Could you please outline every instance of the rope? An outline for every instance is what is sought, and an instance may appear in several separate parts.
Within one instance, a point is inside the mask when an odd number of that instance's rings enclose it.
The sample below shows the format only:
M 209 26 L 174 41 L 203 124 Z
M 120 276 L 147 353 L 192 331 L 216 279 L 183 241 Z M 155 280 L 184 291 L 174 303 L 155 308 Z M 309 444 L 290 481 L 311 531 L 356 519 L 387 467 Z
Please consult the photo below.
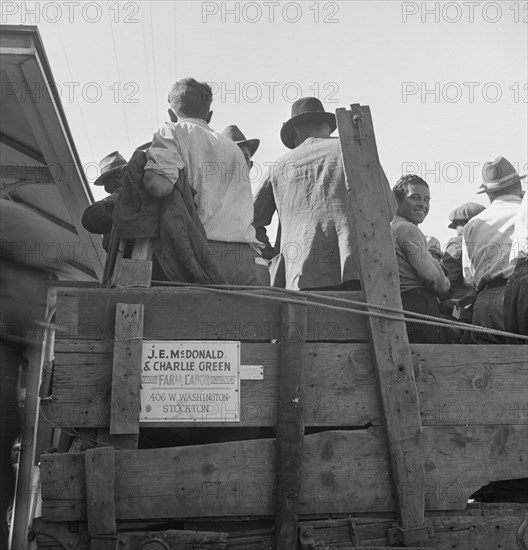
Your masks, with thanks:
M 352 311 L 357 314 L 391 320 L 403 321 L 446 328 L 456 328 L 468 331 L 510 337 L 528 341 L 528 336 L 450 320 L 440 318 L 383 305 L 328 296 L 320 293 L 297 291 L 265 286 L 233 285 L 206 285 L 191 283 L 184 283 L 165 281 L 151 281 L 157 286 L 194 287 L 214 293 L 235 295 L 285 303 L 289 303 L 329 309 L 336 311 Z M 272 291 L 283 294 L 303 297 L 307 300 L 277 296 L 262 295 L 251 291 Z M 343 307 L 313 301 L 309 299 L 314 295 L 331 302 L 343 304 L 349 307 Z M 388 315 L 371 311 L 365 311 L 351 306 L 358 306 L 362 308 L 369 308 L 398 314 L 399 316 Z M 241 292 L 247 289 L 251 292 Z M 403 313 L 404 319 L 400 318 Z

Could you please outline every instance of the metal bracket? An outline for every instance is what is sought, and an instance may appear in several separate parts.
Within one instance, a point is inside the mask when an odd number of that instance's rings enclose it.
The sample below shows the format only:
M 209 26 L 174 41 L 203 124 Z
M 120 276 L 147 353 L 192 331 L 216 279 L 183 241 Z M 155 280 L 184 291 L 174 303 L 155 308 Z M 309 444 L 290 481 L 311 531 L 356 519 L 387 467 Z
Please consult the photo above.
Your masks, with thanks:
M 78 546 L 80 542 L 80 537 L 78 534 L 72 533 L 62 526 L 50 522 L 46 522 L 40 518 L 35 518 L 32 523 L 30 532 L 30 536 L 43 535 L 50 537 L 60 545 L 64 550 L 75 550 Z
M 389 543 L 392 545 L 396 544 L 405 546 L 423 541 L 434 536 L 434 529 L 432 524 L 425 524 L 419 527 L 406 529 L 399 527 L 389 528 L 387 532 Z
M 314 527 L 310 525 L 304 525 L 299 528 L 299 539 L 301 547 L 301 550 L 315 550 Z
M 351 541 L 354 545 L 354 547 L 358 547 L 360 543 L 360 541 L 356 523 L 351 519 L 349 521 L 349 528 Z
M 519 526 L 516 537 L 516 541 L 519 549 L 522 550 L 528 550 L 528 519 L 523 520 Z

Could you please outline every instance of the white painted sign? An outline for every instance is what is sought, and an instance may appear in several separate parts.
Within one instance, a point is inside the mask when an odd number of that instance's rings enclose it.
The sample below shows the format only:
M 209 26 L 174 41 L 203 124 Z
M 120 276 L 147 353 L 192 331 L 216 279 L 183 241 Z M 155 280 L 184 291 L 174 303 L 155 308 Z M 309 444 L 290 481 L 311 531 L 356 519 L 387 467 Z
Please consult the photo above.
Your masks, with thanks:
M 162 421 L 181 422 L 231 422 L 240 420 L 240 342 L 226 341 L 144 341 L 142 351 L 141 398 L 140 422 L 158 422 Z

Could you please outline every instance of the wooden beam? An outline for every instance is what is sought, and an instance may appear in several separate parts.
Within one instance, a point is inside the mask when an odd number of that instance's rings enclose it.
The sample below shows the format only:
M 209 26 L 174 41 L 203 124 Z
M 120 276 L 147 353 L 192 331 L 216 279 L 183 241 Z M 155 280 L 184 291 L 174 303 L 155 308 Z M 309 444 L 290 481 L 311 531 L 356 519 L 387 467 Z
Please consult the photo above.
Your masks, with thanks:
M 8 146 L 32 160 L 36 161 L 46 166 L 46 160 L 43 155 L 39 152 L 7 135 L 0 131 L 0 142 Z
M 301 469 L 303 457 L 304 425 L 303 415 L 306 360 L 306 344 L 305 340 L 307 321 L 307 306 L 288 304 L 284 304 L 282 308 L 281 331 L 281 360 L 278 377 L 278 412 L 276 430 L 277 459 L 276 466 L 276 524 L 275 528 L 276 538 L 276 549 L 281 550 L 290 550 L 297 547 L 298 515 L 301 487 Z
M 140 388 L 144 306 L 140 304 L 126 304 L 118 303 L 116 308 L 113 364 L 111 394 L 110 434 L 135 434 L 139 432 Z
M 40 184 L 54 184 L 54 179 L 47 166 L 30 165 L 12 162 L 5 162 L 0 165 L 0 177 L 2 180 L 7 179 L 21 180 L 27 183 Z
M 113 308 L 117 302 L 145 304 L 145 338 L 156 339 L 172 339 L 177 332 L 179 339 L 200 340 L 245 340 L 268 341 L 280 338 L 281 302 L 259 299 L 247 291 L 247 295 L 216 294 L 197 288 L 167 288 L 156 287 L 149 289 L 61 289 L 58 294 L 57 323 L 64 327 L 64 331 L 58 334 L 58 338 L 75 339 L 113 339 L 115 321 Z M 336 311 L 308 306 L 308 311 L 306 340 L 347 341 L 369 341 L 366 318 L 349 311 Z M 349 292 L 345 296 L 359 301 L 363 300 L 361 292 Z M 271 289 L 259 293 L 276 297 L 281 295 Z M 317 302 L 325 300 L 315 294 L 310 299 Z
M 33 345 L 28 346 L 25 353 L 27 359 L 26 394 L 20 439 L 20 452 L 16 480 L 16 485 L 11 532 L 11 550 L 20 550 L 26 548 L 28 528 L 30 524 L 33 500 L 37 498 L 34 489 L 38 482 L 39 471 L 35 464 L 35 458 L 39 420 L 39 392 L 42 374 L 42 368 L 45 357 L 45 351 L 43 335 L 35 341 L 35 333 L 28 327 L 27 341 L 32 341 Z M 34 313 L 36 319 L 46 320 L 52 306 L 51 301 L 51 292 L 41 285 L 38 292 L 38 306 L 35 306 Z
M 523 346 L 479 346 L 411 344 L 411 350 L 420 403 L 419 411 L 424 425 L 525 425 L 528 421 L 526 352 Z M 303 415 L 305 426 L 382 426 L 383 420 L 369 344 L 308 342 L 306 346 L 306 365 Z M 69 428 L 92 427 L 105 428 L 109 427 L 113 342 L 104 340 L 57 340 L 55 344 L 55 362 L 53 382 L 53 402 L 49 402 L 46 416 L 56 424 Z M 280 344 L 243 342 L 241 346 L 241 364 L 263 365 L 263 380 L 241 380 L 241 422 L 211 424 L 166 422 L 148 427 L 219 427 L 260 427 L 276 425 L 278 399 L 280 352 Z M 402 410 L 403 419 L 416 410 L 406 405 Z
M 112 447 L 107 446 L 87 450 L 84 454 L 84 459 L 86 482 L 86 489 L 88 534 L 92 536 L 103 535 L 113 535 L 116 531 L 115 488 L 115 470 L 114 451 Z
M 420 443 L 421 426 L 418 397 L 405 325 L 402 316 L 400 321 L 369 317 L 371 340 L 380 397 L 387 434 L 391 468 L 398 506 L 398 511 L 404 542 L 415 542 L 420 540 L 420 532 L 424 534 L 424 469 Z M 399 274 L 389 224 L 389 207 L 382 181 L 381 170 L 370 111 L 367 106 L 351 105 L 351 110 L 338 109 L 336 113 L 349 196 L 349 206 L 357 237 L 362 286 L 366 302 L 402 309 L 399 287 Z M 419 489 L 410 496 L 404 489 L 412 481 Z M 402 411 L 404 407 L 414 412 L 403 418 Z
M 273 516 L 275 512 L 275 485 L 276 443 L 273 438 L 178 447 L 115 451 L 117 520 L 125 521 L 172 518 L 248 516 Z M 395 513 L 397 505 L 390 479 L 384 430 L 380 427 L 366 430 L 345 430 L 327 431 L 305 436 L 301 471 L 302 481 L 299 515 L 370 513 Z M 420 488 L 416 479 L 404 487 L 404 494 L 409 497 L 425 489 L 427 511 L 465 510 L 470 495 L 491 481 L 528 477 L 528 435 L 525 426 L 461 426 L 425 427 L 422 435 L 426 466 L 425 488 Z M 44 454 L 41 459 L 42 501 L 42 518 L 52 521 L 84 521 L 86 517 L 86 491 L 83 454 Z

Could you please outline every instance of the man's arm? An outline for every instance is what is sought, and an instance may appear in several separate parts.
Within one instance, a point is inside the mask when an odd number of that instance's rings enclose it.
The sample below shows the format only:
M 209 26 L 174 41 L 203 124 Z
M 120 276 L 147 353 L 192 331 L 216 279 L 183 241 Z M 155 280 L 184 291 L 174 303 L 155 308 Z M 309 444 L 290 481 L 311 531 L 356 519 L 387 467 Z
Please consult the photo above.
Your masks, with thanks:
M 170 180 L 163 176 L 162 176 L 151 170 L 146 170 L 144 178 L 144 187 L 147 192 L 155 198 L 161 199 L 169 195 L 172 191 L 174 184 Z
M 146 152 L 147 162 L 145 166 L 144 185 L 145 190 L 155 198 L 160 199 L 170 195 L 174 185 L 179 177 L 179 173 L 185 167 L 179 148 L 175 133 L 173 133 L 170 123 L 165 123 L 154 136 L 152 144 Z
M 450 281 L 445 275 L 439 263 L 433 257 L 428 250 L 422 233 L 417 227 L 410 223 L 405 225 L 402 229 L 401 237 L 403 245 L 403 249 L 409 262 L 415 270 L 419 278 L 423 283 L 425 287 L 429 289 L 436 295 L 442 295 L 449 291 L 450 287 Z
M 270 224 L 276 208 L 269 172 L 260 183 L 256 191 L 254 198 L 254 214 L 253 225 L 256 231 L 256 238 L 265 245 L 262 254 L 264 258 L 269 259 L 273 256 L 273 248 L 269 240 L 265 227 Z

